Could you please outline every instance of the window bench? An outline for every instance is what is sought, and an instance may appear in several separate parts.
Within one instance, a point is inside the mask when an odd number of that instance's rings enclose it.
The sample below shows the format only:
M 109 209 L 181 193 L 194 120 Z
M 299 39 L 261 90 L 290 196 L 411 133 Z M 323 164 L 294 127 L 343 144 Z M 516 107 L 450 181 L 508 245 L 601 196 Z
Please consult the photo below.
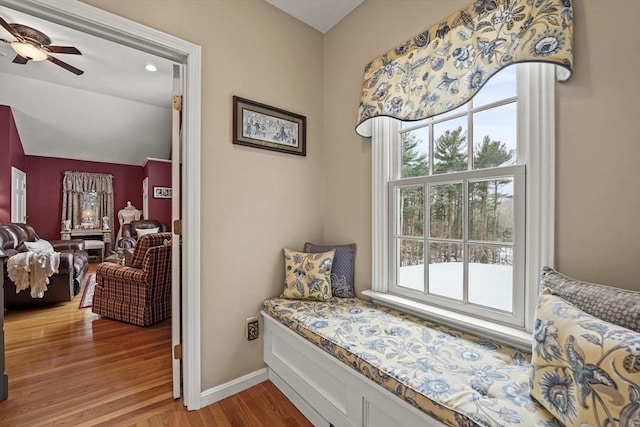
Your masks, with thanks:
M 270 379 L 303 413 L 314 425 L 353 426 L 487 426 L 516 424 L 524 426 L 557 426 L 557 421 L 529 395 L 530 354 L 394 310 L 355 298 L 336 298 L 331 302 L 322 302 L 273 298 L 264 303 L 264 360 L 269 368 Z

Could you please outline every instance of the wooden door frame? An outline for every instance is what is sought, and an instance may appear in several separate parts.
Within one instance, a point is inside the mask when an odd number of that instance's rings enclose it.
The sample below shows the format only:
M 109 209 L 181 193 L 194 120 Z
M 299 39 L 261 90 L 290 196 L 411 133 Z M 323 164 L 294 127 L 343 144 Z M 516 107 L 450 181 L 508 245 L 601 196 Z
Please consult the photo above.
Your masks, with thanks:
M 201 352 L 200 279 L 201 275 L 200 244 L 200 199 L 201 103 L 201 47 L 189 42 L 75 0 L 59 0 L 55 2 L 48 0 L 0 0 L 0 5 L 105 39 L 172 60 L 183 64 L 185 72 L 182 131 L 184 135 L 184 153 L 182 173 L 183 199 L 182 203 L 183 221 L 182 293 L 183 381 L 183 400 L 188 409 L 195 410 L 202 406 L 201 387 Z

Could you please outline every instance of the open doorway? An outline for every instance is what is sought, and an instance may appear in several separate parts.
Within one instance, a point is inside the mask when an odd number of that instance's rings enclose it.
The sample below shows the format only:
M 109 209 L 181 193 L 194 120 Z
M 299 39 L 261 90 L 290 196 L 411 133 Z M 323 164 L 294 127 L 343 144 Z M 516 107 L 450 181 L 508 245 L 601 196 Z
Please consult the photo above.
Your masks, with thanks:
M 79 2 L 55 4 L 42 0 L 0 0 L 0 4 L 34 16 L 89 33 L 102 38 L 170 59 L 181 64 L 184 74 L 183 124 L 182 135 L 183 140 L 182 195 L 182 210 L 185 214 L 182 230 L 182 318 L 181 324 L 183 344 L 182 355 L 184 403 L 190 409 L 198 409 L 200 405 L 200 311 L 199 303 L 200 284 L 200 216 L 199 203 L 200 167 L 199 161 L 200 149 L 200 47 L 107 13 Z

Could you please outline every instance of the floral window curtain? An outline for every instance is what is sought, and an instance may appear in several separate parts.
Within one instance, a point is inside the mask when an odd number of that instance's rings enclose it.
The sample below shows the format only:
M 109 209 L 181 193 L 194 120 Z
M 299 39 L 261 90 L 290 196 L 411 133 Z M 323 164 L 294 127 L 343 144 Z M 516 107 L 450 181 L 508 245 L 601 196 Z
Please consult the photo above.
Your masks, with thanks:
M 476 0 L 464 9 L 454 13 L 446 19 L 369 63 L 365 69 L 363 87 L 356 128 L 356 132 L 362 136 L 371 137 L 370 131 L 362 124 L 369 119 L 378 116 L 388 116 L 407 121 L 424 119 L 455 109 L 470 100 L 493 75 L 506 66 L 522 62 L 546 62 L 558 65 L 557 78 L 563 82 L 571 76 L 573 59 L 573 14 L 571 0 Z
M 113 175 L 92 173 L 67 171 L 64 175 L 63 180 L 63 193 L 62 220 L 71 220 L 71 224 L 72 228 L 81 224 L 81 216 L 83 197 L 83 193 L 93 191 L 97 193 L 98 202 L 96 216 L 101 220 L 106 215 L 109 219 L 109 227 L 113 230 L 114 207 L 113 196 Z

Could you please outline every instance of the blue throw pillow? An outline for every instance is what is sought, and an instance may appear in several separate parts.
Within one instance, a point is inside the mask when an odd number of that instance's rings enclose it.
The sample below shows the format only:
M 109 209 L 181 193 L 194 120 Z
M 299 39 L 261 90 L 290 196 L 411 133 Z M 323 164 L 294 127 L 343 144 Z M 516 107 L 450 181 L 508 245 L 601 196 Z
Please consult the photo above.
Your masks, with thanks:
M 355 244 L 332 245 L 326 244 L 317 244 L 306 242 L 304 246 L 304 252 L 311 253 L 315 253 L 326 252 L 334 250 L 335 252 L 331 274 L 331 283 L 332 293 L 334 297 L 351 298 L 355 296 L 354 289 L 354 267 L 356 248 Z

